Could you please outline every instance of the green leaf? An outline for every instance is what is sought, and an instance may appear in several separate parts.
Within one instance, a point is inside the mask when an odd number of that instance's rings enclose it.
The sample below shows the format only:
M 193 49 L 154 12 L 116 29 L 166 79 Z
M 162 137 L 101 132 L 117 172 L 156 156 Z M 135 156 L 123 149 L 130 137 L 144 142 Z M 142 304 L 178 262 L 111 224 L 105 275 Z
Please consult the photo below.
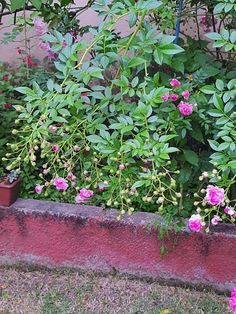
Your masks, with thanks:
M 88 138 L 87 139 L 92 143 L 104 143 L 104 140 L 102 139 L 103 138 L 97 135 L 90 135 L 86 137 Z
M 164 57 L 163 53 L 161 51 L 157 49 L 154 51 L 154 59 L 157 64 L 162 65 Z
M 221 39 L 221 35 L 219 33 L 214 32 L 206 34 L 206 37 L 213 40 L 220 40 Z
M 199 161 L 198 155 L 193 151 L 191 150 L 183 150 L 184 157 L 186 161 L 195 166 L 197 166 Z
M 42 2 L 41 0 L 31 0 L 32 5 L 37 9 L 39 10 L 41 8 Z
M 13 12 L 19 9 L 22 9 L 23 8 L 25 4 L 25 0 L 11 0 L 11 11 Z
M 203 93 L 208 94 L 213 94 L 217 91 L 216 90 L 213 86 L 209 85 L 206 85 L 204 86 L 200 89 Z
M 222 80 L 218 79 L 216 81 L 216 87 L 219 91 L 223 91 L 224 89 L 224 82 Z
M 133 11 L 130 15 L 128 22 L 130 28 L 131 28 L 136 24 L 137 20 L 137 16 L 135 12 Z
M 213 150 L 218 151 L 219 143 L 217 141 L 213 140 L 208 140 L 210 146 Z
M 184 49 L 179 46 L 175 44 L 168 44 L 166 45 L 161 45 L 158 47 L 163 54 L 168 55 L 174 55 L 180 53 L 184 51 Z
M 135 57 L 137 58 L 133 58 L 129 63 L 128 61 L 128 67 L 133 68 L 131 67 L 135 67 L 141 64 L 145 63 L 145 59 L 139 57 Z

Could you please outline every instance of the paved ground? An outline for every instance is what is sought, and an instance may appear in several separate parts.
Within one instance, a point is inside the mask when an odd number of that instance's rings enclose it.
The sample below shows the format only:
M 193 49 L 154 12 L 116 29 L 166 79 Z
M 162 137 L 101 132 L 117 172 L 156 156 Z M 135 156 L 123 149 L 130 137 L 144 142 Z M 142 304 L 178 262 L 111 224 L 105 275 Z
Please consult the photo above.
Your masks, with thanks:
M 230 312 L 227 306 L 228 298 L 207 292 L 200 292 L 192 290 L 173 287 L 162 286 L 156 283 L 150 283 L 140 280 L 134 280 L 127 277 L 94 275 L 95 274 L 80 274 L 76 272 L 62 271 L 50 271 L 44 270 L 34 271 L 18 269 L 10 269 L 0 268 L 0 314 L 60 314 L 127 314 L 137 314 L 141 313 L 154 314 L 228 314 Z

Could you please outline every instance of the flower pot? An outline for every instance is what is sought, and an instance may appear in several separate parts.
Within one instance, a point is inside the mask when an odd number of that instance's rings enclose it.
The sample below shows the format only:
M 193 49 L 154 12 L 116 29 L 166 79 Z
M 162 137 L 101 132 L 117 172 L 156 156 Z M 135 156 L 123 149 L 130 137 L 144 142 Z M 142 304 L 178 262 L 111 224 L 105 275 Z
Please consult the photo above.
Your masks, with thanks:
M 17 198 L 19 193 L 21 180 L 19 177 L 17 180 L 16 180 L 11 184 L 7 184 L 3 182 L 0 183 L 0 205 L 5 206 L 9 206 L 16 201 Z

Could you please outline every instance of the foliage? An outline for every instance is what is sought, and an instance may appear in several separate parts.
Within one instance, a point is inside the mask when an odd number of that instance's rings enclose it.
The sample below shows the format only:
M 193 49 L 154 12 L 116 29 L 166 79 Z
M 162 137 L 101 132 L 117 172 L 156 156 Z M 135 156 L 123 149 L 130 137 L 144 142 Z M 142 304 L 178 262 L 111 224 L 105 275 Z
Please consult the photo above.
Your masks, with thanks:
M 213 14 L 215 4 L 218 16 L 227 21 L 223 30 L 208 33 L 208 38 L 215 40 L 216 51 L 209 51 L 209 42 L 201 38 L 195 40 L 189 36 L 174 43 L 176 39 L 164 26 L 174 28 L 170 18 L 176 17 L 176 5 L 168 3 L 170 10 L 166 13 L 166 1 L 116 1 L 98 0 L 91 6 L 103 20 L 98 27 L 88 28 L 92 40 L 76 39 L 69 28 L 58 26 L 58 30 L 44 31 L 41 38 L 43 45 L 48 46 L 53 57 L 53 76 L 47 77 L 49 73 L 31 83 L 27 82 L 14 90 L 22 103 L 13 103 L 18 115 L 16 126 L 11 133 L 16 137 L 7 141 L 9 150 L 3 159 L 8 171 L 15 169 L 24 177 L 23 196 L 80 203 L 85 202 L 120 209 L 120 214 L 131 213 L 136 209 L 160 213 L 166 218 L 166 224 L 161 232 L 165 233 L 171 223 L 176 231 L 182 226 L 182 219 L 190 216 L 194 207 L 198 213 L 190 218 L 191 230 L 200 231 L 207 221 L 214 224 L 222 219 L 234 222 L 236 168 L 235 101 L 236 93 L 234 56 L 235 32 L 232 28 L 234 17 L 233 6 L 227 13 L 224 6 L 220 9 L 217 1 L 192 1 L 184 6 L 184 14 L 196 6 L 197 10 L 203 5 L 207 7 L 212 23 L 201 20 L 204 27 L 216 29 Z M 120 20 L 127 20 L 128 35 L 116 34 Z M 27 71 L 38 69 L 31 60 L 26 62 Z M 43 8 L 48 2 L 42 4 L 40 16 L 47 20 Z M 224 47 L 230 58 L 226 58 L 218 48 Z M 165 33 L 157 32 L 153 23 Z M 41 19 L 38 27 L 45 28 Z M 70 4 L 64 1 L 62 7 Z M 10 84 L 7 89 L 13 92 Z

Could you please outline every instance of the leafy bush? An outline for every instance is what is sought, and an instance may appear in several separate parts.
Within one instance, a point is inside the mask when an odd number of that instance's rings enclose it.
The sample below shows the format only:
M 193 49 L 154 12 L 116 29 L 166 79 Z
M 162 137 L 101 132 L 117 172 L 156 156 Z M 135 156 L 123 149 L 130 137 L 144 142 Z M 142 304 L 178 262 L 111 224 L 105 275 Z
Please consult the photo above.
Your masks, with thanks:
M 10 150 L 3 159 L 7 165 L 7 170 L 17 169 L 24 177 L 23 196 L 81 203 L 85 202 L 120 209 L 122 215 L 127 211 L 130 215 L 135 209 L 162 213 L 169 223 L 175 221 L 181 225 L 182 218 L 189 217 L 195 207 L 198 213 L 190 217 L 189 228 L 199 232 L 208 220 L 214 225 L 222 219 L 235 222 L 235 209 L 234 189 L 235 181 L 235 94 L 236 88 L 232 63 L 219 62 L 214 54 L 205 53 L 207 42 L 188 38 L 186 42 L 179 40 L 179 45 L 174 44 L 175 36 L 157 32 L 153 25 L 153 17 L 164 11 L 166 2 L 125 0 L 125 2 L 99 0 L 92 7 L 103 20 L 98 27 L 88 29 L 92 37 L 90 42 L 83 40 L 78 41 L 69 33 L 65 34 L 58 31 L 46 32 L 46 26 L 41 19 L 35 25 L 38 33 L 43 33 L 42 44 L 50 47 L 50 51 L 55 57 L 55 74 L 44 84 L 40 82 L 33 82 L 32 87 L 19 87 L 15 90 L 24 96 L 24 104 L 13 105 L 18 113 L 19 128 L 11 130 L 17 139 L 8 144 Z M 121 37 L 114 31 L 121 19 L 126 19 L 129 26 L 129 35 Z

